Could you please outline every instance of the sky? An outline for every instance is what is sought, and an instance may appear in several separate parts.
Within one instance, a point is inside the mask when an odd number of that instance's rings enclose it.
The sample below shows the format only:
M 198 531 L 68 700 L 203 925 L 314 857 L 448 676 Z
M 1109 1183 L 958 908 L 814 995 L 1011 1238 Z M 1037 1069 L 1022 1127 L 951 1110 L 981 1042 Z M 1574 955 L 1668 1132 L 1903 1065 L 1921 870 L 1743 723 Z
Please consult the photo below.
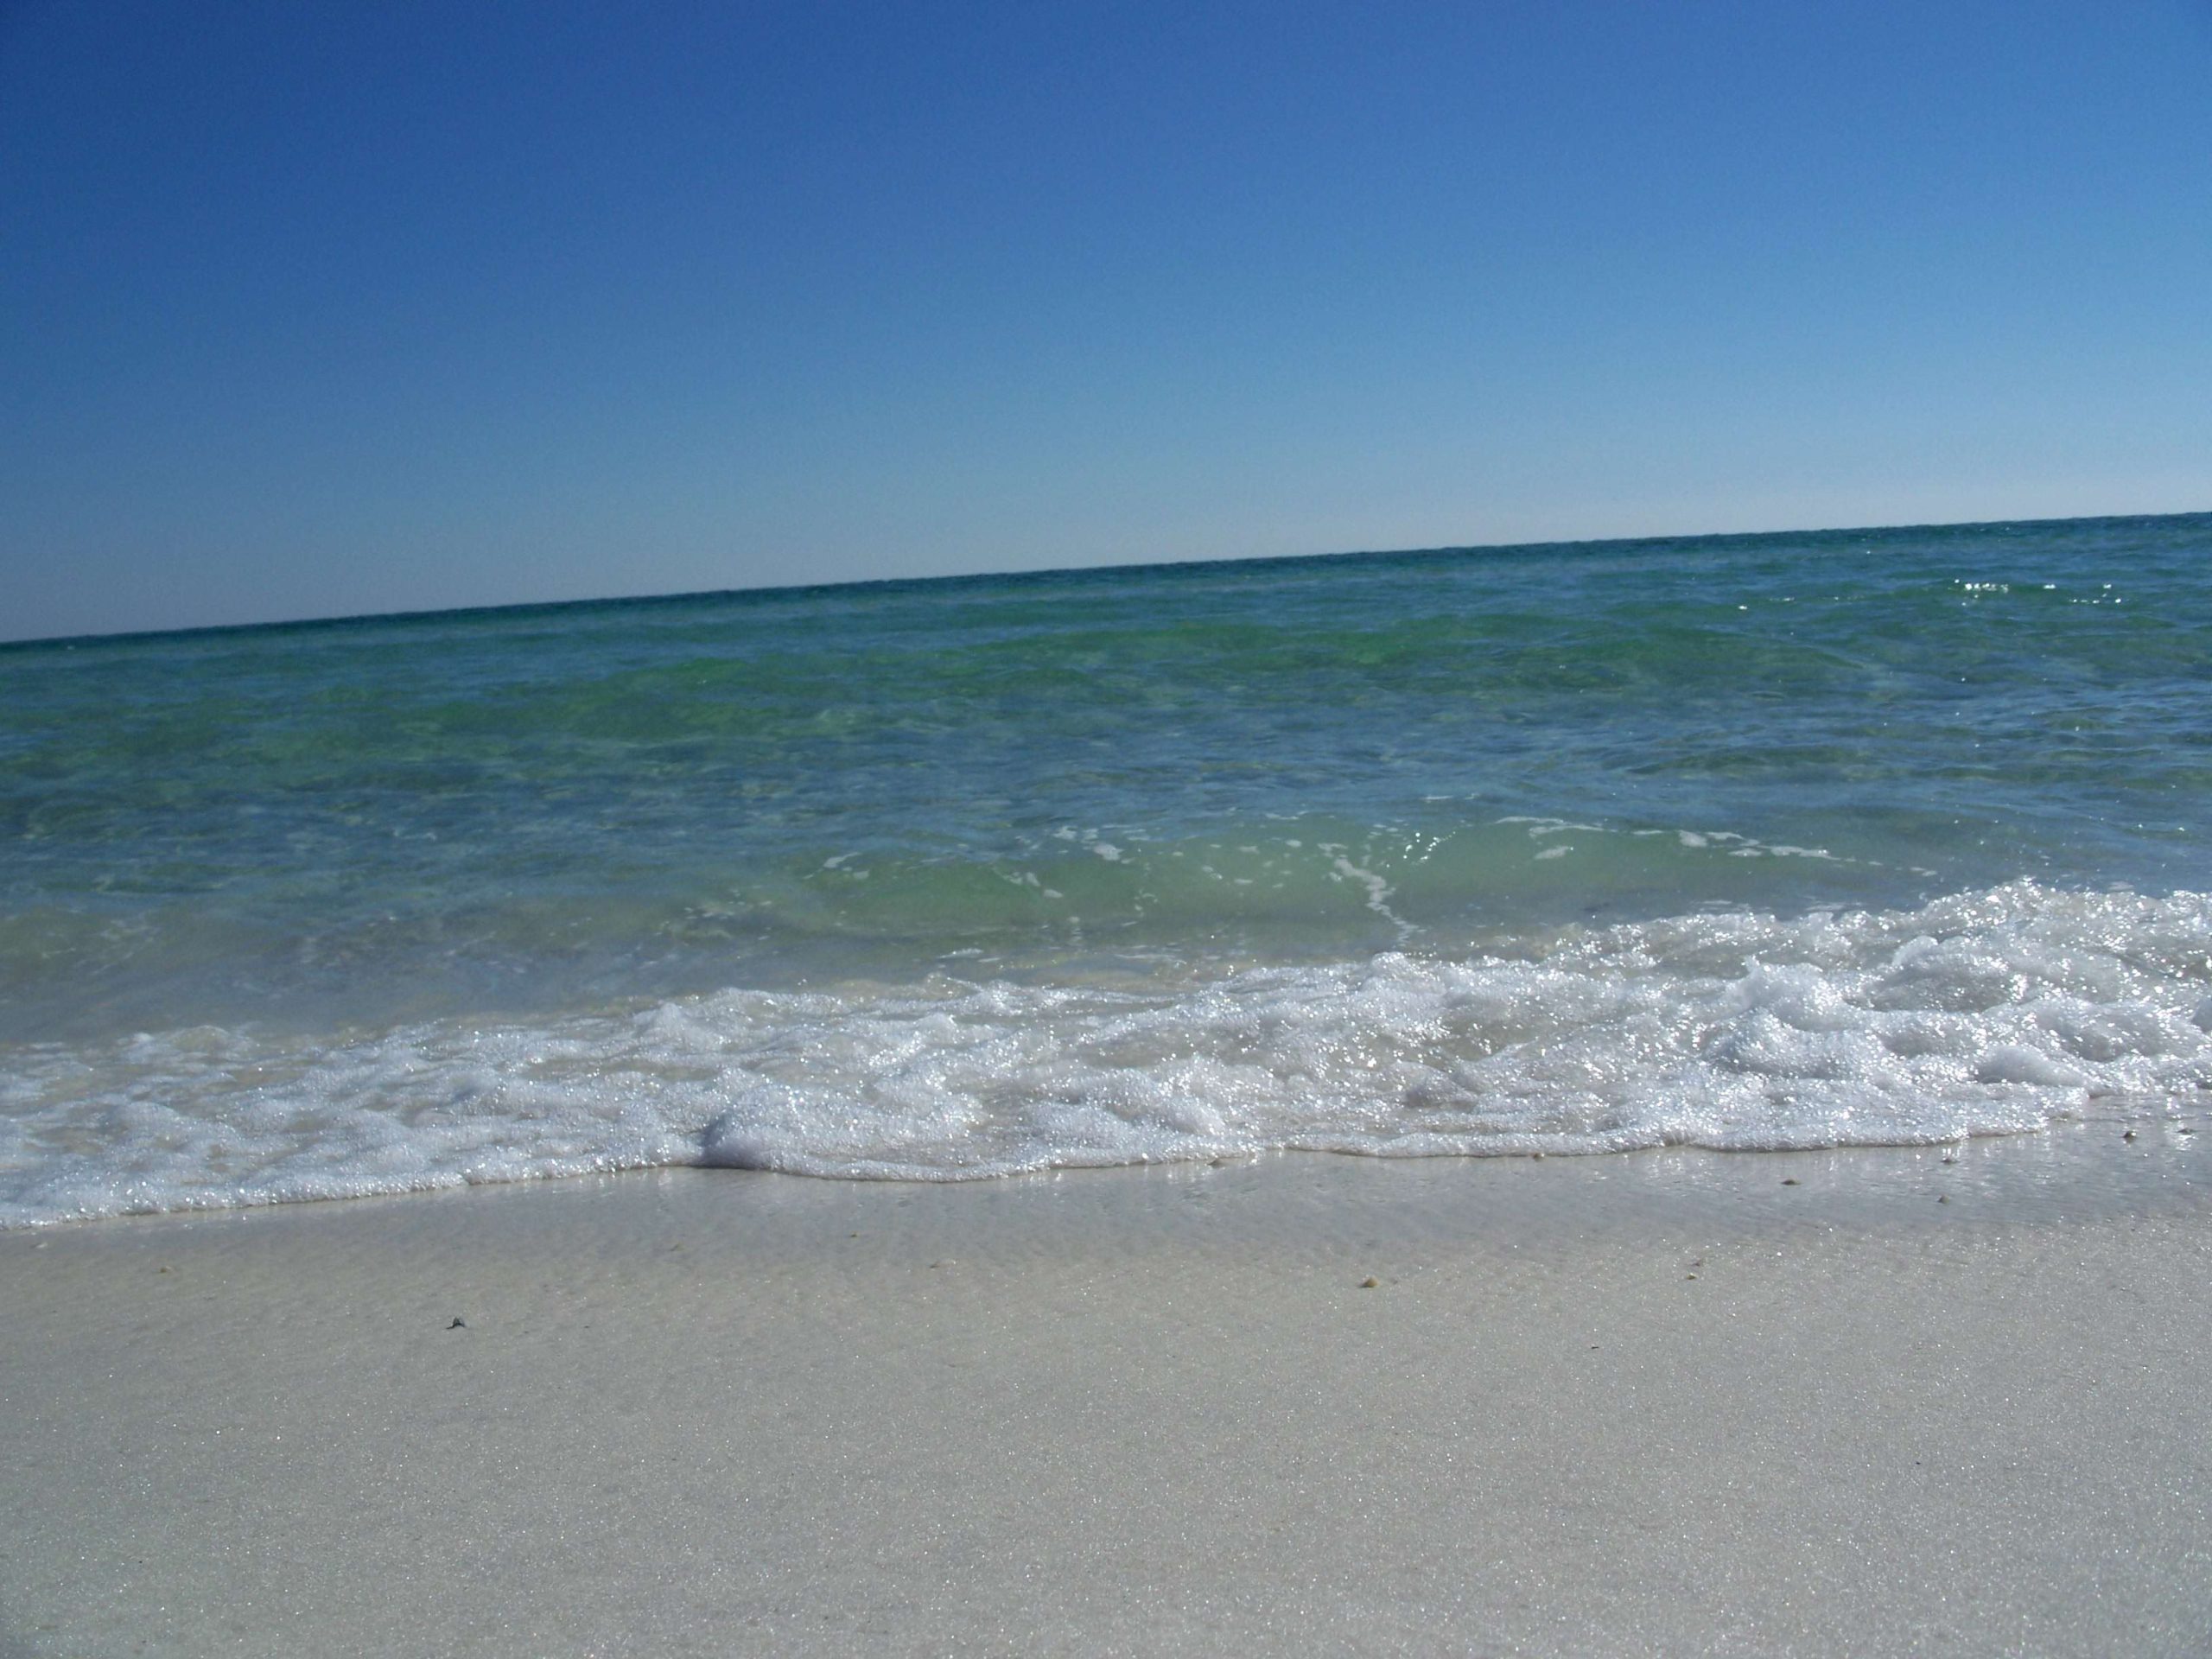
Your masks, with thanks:
M 2212 509 L 2212 4 L 2207 1 L 1452 4 L 654 4 L 0 0 L 0 639 L 829 581 L 1369 549 Z

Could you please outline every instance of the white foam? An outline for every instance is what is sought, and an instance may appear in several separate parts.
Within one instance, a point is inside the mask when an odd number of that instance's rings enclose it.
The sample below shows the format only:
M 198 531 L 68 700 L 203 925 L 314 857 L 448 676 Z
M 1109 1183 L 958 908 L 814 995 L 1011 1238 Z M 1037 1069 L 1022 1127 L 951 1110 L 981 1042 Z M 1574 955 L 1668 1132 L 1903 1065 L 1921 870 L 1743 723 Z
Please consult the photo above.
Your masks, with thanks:
M 2194 1104 L 2212 1080 L 2212 898 L 2059 893 L 2024 881 L 1905 912 L 1695 915 L 1501 939 L 1490 954 L 1454 961 L 1393 952 L 1356 963 L 1164 973 L 1138 983 L 976 982 L 940 975 L 914 984 L 788 992 L 742 989 L 533 1024 L 427 1024 L 312 1043 L 206 1027 L 93 1047 L 22 1046 L 0 1068 L 0 1223 L 16 1224 L 133 1211 L 258 1203 L 677 1163 L 742 1165 L 837 1176 L 963 1179 L 1046 1167 L 1205 1158 L 1287 1147 L 1374 1154 L 1599 1152 L 1674 1143 L 1745 1149 L 1935 1141 L 2037 1128 L 2109 1095 Z

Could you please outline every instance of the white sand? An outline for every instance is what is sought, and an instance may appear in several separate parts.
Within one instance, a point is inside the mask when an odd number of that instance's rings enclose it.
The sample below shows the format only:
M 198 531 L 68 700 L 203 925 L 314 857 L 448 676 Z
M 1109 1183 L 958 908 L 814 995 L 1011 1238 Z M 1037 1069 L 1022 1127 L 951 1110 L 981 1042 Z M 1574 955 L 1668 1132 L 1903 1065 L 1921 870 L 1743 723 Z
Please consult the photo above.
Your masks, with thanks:
M 1142 1651 L 2202 1653 L 2212 1636 L 2212 1137 L 2095 1125 L 1942 1152 L 1386 1163 L 1294 1156 L 1211 1171 L 1106 1173 L 931 1189 L 697 1172 L 0 1236 L 0 1651 L 10 1654 Z

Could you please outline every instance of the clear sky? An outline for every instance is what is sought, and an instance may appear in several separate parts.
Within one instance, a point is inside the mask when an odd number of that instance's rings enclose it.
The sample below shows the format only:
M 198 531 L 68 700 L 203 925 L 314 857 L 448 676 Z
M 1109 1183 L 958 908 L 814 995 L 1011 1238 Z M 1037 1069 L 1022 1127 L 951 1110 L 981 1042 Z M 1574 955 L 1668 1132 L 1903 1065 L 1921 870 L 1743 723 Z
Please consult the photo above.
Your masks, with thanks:
M 0 638 L 1054 565 L 1592 537 L 2212 508 L 2212 7 L 2202 1 L 1452 4 L 648 4 L 0 0 Z

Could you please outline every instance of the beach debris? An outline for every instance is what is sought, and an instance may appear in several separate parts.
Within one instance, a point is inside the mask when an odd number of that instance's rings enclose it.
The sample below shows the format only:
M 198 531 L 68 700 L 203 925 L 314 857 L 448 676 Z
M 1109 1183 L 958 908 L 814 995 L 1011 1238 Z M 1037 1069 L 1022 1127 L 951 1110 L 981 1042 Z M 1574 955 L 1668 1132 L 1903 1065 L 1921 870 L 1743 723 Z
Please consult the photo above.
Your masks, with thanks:
M 1364 1289 L 1379 1287 L 1381 1282 L 1378 1278 L 1373 1275 L 1370 1275 L 1362 1281 L 1358 1287 Z
M 456 1314 L 452 1319 L 447 1329 L 450 1330 L 454 1329 L 467 1328 L 465 1320 Z

